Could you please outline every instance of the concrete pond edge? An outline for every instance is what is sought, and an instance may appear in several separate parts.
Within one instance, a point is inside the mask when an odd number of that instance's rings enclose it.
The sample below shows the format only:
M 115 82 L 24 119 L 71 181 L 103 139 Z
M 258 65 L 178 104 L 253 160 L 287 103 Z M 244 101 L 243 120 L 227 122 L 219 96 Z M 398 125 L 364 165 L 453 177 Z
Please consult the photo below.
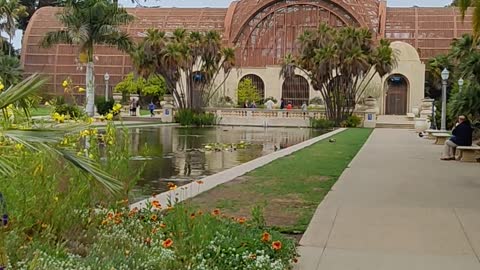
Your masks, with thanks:
M 269 154 L 255 159 L 237 166 L 192 182 L 188 184 L 169 191 L 164 192 L 130 205 L 130 209 L 136 208 L 141 209 L 151 206 L 150 202 L 157 201 L 164 207 L 192 198 L 200 194 L 210 190 L 222 184 L 226 183 L 246 174 L 256 169 L 264 166 L 278 159 L 289 155 L 323 140 L 327 139 L 346 130 L 346 128 L 340 128 L 322 135 L 281 150 Z

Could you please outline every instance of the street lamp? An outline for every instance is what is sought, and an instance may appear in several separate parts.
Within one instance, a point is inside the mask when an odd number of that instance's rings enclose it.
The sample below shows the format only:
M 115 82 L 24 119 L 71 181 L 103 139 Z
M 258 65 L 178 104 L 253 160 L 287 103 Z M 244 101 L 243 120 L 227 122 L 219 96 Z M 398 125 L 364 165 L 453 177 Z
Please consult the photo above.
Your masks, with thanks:
M 109 82 L 110 76 L 107 71 L 107 73 L 104 74 L 105 86 L 105 101 L 108 101 L 109 97 L 109 92 L 108 94 L 109 86 Z
M 446 130 L 446 101 L 447 97 L 446 93 L 447 89 L 447 81 L 449 77 L 450 72 L 445 68 L 442 72 L 441 74 L 442 80 L 442 106 L 441 125 L 441 130 L 444 131 Z
M 463 78 L 461 78 L 458 80 L 459 92 L 461 92 L 463 88 L 464 82 Z

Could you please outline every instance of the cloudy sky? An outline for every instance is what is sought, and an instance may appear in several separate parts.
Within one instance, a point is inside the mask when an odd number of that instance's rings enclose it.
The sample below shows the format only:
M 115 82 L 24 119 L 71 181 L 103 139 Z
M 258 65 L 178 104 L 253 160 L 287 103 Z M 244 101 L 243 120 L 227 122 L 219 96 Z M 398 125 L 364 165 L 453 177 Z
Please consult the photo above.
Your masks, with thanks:
M 227 7 L 233 0 L 146 0 L 135 0 L 147 6 L 177 7 Z M 427 6 L 431 7 L 440 6 L 444 6 L 450 4 L 453 0 L 388 0 L 388 6 L 403 7 L 410 7 L 414 5 L 421 6 Z M 17 49 L 21 47 L 21 32 L 19 31 L 16 36 L 14 40 L 14 45 Z M 129 0 L 119 0 L 126 6 L 135 6 L 136 4 Z

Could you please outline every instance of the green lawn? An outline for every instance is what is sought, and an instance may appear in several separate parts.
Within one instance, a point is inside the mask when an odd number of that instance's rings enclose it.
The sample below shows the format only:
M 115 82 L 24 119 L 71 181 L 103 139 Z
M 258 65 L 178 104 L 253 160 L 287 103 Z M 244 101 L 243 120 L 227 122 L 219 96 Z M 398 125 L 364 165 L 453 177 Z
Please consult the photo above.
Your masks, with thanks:
M 267 225 L 285 232 L 303 232 L 306 228 L 317 207 L 370 135 L 372 131 L 371 129 L 349 129 L 334 136 L 336 142 L 332 143 L 327 139 L 313 145 L 288 156 L 275 161 L 246 175 L 218 187 L 197 197 L 190 201 L 194 205 L 207 211 L 217 208 L 229 215 L 250 217 L 251 209 L 256 206 L 263 206 Z
M 34 116 L 45 116 L 50 115 L 51 111 L 51 108 L 49 107 L 40 107 L 31 110 L 31 115 Z

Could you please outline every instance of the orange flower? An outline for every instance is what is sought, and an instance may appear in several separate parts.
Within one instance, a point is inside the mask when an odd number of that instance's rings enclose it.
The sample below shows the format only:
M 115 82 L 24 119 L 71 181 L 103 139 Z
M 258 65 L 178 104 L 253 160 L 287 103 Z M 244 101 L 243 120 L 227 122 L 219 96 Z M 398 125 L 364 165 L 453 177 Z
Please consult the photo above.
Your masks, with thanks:
M 170 182 L 166 184 L 168 185 L 166 186 L 170 189 L 168 190 L 175 190 L 177 187 L 177 185 L 173 184 L 175 183 Z
M 192 213 L 190 216 L 191 219 L 194 219 L 195 217 L 195 213 Z
M 173 240 L 172 240 L 170 238 L 166 239 L 166 240 L 162 242 L 162 246 L 165 248 L 168 248 L 172 246 L 173 244 Z
M 139 209 L 135 208 L 131 210 L 128 215 L 129 217 L 133 217 L 138 211 L 138 210 Z
M 115 219 L 115 224 L 119 224 L 123 221 L 121 219 Z
M 220 210 L 218 209 L 216 209 L 212 211 L 212 215 L 216 216 L 220 215 Z
M 157 228 L 153 228 L 151 233 L 154 234 L 155 234 L 159 231 L 158 230 Z
M 162 222 L 159 226 L 162 228 L 166 228 L 166 224 Z
M 158 216 L 154 214 L 152 215 L 151 216 L 151 220 L 153 221 L 157 221 L 158 217 Z
M 199 210 L 198 213 L 198 214 L 200 217 L 203 213 L 203 211 Z
M 282 245 L 280 241 L 276 241 L 272 242 L 272 248 L 275 250 L 280 250 L 282 247 Z
M 107 221 L 106 219 L 102 221 L 101 224 L 102 225 L 107 225 L 108 223 L 108 219 Z
M 242 217 L 238 218 L 237 217 L 237 222 L 240 224 L 244 224 L 246 222 L 246 218 Z
M 205 183 L 201 180 L 197 180 L 196 183 L 202 185 L 200 184 L 204 184 Z
M 271 237 L 271 236 L 268 232 L 264 232 L 262 235 L 262 239 L 261 237 L 262 242 L 269 242 Z
M 155 200 L 151 202 L 152 207 L 154 207 L 156 209 L 161 209 L 161 203 L 160 205 L 159 201 Z
M 112 219 L 114 216 L 115 215 L 111 212 L 110 211 L 107 215 L 108 220 L 109 219 Z

